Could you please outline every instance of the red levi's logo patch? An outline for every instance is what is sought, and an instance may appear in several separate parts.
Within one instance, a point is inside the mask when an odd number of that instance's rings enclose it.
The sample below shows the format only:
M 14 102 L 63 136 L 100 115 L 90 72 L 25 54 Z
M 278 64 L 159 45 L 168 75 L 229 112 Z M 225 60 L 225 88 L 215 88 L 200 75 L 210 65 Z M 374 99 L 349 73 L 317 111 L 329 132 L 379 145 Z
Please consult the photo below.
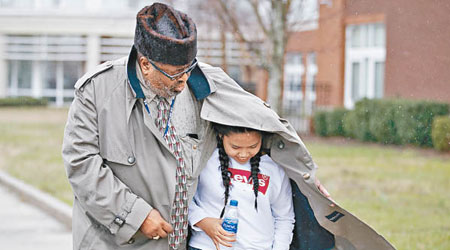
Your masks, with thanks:
M 237 169 L 230 168 L 228 169 L 231 173 L 231 179 L 233 179 L 233 181 L 241 182 L 242 183 L 246 183 L 250 185 L 253 185 L 253 180 L 251 177 L 251 173 L 250 171 Z M 270 176 L 269 176 L 262 174 L 258 174 L 258 176 L 259 186 L 258 191 L 265 195 L 266 192 L 268 188 L 270 179 Z

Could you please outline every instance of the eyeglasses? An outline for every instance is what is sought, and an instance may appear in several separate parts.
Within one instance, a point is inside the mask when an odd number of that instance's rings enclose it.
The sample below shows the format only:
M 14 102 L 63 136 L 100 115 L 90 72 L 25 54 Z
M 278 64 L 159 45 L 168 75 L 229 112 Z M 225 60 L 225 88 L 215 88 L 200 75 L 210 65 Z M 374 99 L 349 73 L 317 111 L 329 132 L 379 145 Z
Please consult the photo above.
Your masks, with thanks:
M 181 72 L 171 75 L 167 73 L 157 66 L 156 66 L 154 62 L 153 62 L 147 58 L 147 59 L 154 68 L 156 69 L 168 78 L 173 81 L 173 80 L 177 80 L 183 76 L 184 74 L 188 74 L 192 72 L 192 70 L 196 67 L 198 62 L 196 58 L 195 58 L 190 66 L 185 70 Z

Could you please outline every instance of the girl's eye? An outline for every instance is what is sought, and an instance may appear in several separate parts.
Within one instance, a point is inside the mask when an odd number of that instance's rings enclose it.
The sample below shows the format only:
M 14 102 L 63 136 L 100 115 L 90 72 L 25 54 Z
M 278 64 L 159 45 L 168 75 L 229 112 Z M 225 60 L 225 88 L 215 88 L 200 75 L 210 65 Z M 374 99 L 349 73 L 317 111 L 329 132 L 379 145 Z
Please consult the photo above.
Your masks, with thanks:
M 236 146 L 232 146 L 233 149 L 238 149 L 240 148 Z
M 256 145 L 252 145 L 251 148 L 256 148 L 258 146 Z

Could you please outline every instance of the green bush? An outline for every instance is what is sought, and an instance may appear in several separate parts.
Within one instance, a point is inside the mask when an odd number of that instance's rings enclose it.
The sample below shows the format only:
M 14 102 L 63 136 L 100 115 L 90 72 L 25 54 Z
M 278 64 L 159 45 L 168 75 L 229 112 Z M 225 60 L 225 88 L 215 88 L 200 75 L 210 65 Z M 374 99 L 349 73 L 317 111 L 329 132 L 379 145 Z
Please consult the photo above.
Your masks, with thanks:
M 345 134 L 362 141 L 376 141 L 374 136 L 370 130 L 370 119 L 376 109 L 375 103 L 371 100 L 367 99 L 363 99 L 355 104 L 355 108 L 349 113 L 354 113 L 349 115 L 349 119 L 344 119 L 344 126 L 343 124 Z
M 9 97 L 5 98 L 0 98 L 0 107 L 8 107 L 27 106 L 47 106 L 48 103 L 47 99 L 42 98 L 24 97 Z
M 320 136 L 327 136 L 327 132 L 326 117 L 327 112 L 325 111 L 319 111 L 314 114 L 314 128 L 315 134 L 319 135 Z
M 343 128 L 346 136 L 352 137 L 362 141 L 375 141 L 387 144 L 411 144 L 432 147 L 431 130 L 433 118 L 440 115 L 445 115 L 449 113 L 449 104 L 425 101 L 381 99 L 374 100 L 364 99 L 355 104 L 354 110 L 348 112 L 344 117 Z
M 432 132 L 432 139 L 434 148 L 438 150 L 445 151 L 450 151 L 450 116 L 438 116 L 433 119 Z
M 356 138 L 356 134 L 355 132 L 358 128 L 358 122 L 356 112 L 350 111 L 348 112 L 347 112 L 343 119 L 343 125 L 344 135 L 347 137 Z
M 348 111 L 344 109 L 339 108 L 332 111 L 319 111 L 314 114 L 314 123 L 315 133 L 320 136 L 345 136 L 343 125 L 343 121 L 345 116 Z
M 399 140 L 397 134 L 397 129 L 395 125 L 395 121 L 397 114 L 392 101 L 373 100 L 373 103 L 371 112 L 368 123 L 369 129 L 368 127 L 369 133 L 373 138 L 370 139 L 386 144 L 399 144 Z
M 345 109 L 339 108 L 327 113 L 325 117 L 327 136 L 343 136 L 345 135 L 343 127 L 343 120 L 345 116 L 348 111 Z
M 420 146 L 432 147 L 433 145 L 431 135 L 432 123 L 435 116 L 447 115 L 449 112 L 449 104 L 440 103 L 425 101 L 402 101 L 401 103 L 397 103 L 398 107 L 396 123 L 399 141 L 403 144 L 414 144 Z

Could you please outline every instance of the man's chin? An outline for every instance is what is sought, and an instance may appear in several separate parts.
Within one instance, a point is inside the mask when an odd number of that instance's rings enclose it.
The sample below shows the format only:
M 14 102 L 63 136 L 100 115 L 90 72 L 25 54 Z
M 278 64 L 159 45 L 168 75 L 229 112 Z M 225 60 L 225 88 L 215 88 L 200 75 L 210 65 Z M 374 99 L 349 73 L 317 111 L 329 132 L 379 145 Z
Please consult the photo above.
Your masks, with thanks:
M 182 92 L 183 91 L 171 91 L 167 93 L 166 93 L 169 99 L 170 98 L 175 97 L 176 96 Z

